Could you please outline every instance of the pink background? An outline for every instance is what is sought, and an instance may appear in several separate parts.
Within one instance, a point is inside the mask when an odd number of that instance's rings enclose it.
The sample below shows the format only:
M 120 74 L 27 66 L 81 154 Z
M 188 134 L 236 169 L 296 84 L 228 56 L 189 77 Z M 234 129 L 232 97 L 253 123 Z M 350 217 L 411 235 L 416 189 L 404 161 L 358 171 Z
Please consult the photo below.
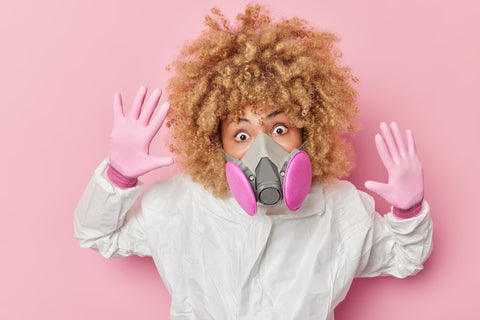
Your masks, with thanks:
M 159 1 L 41 1 L 25 0 L 0 3 L 0 76 L 1 198 L 2 204 L 0 228 L 0 319 L 168 319 L 170 298 L 150 258 L 105 259 L 91 250 L 80 249 L 73 236 L 72 215 L 82 192 L 95 167 L 106 155 L 112 116 L 111 102 L 114 91 L 121 91 L 128 106 L 139 85 L 164 88 L 168 77 L 165 67 L 175 56 L 183 44 L 200 33 L 204 16 L 212 6 L 218 5 L 230 18 L 243 9 L 246 1 L 176 0 L 163 4 Z M 266 1 L 273 13 L 282 16 L 301 16 L 317 27 L 341 34 L 344 59 L 361 81 L 359 86 L 362 130 L 353 137 L 357 155 L 357 166 L 350 178 L 363 191 L 363 181 L 370 179 L 386 180 L 386 174 L 376 153 L 373 140 L 380 121 L 398 121 L 401 127 L 413 129 L 425 170 L 426 198 L 431 205 L 434 222 L 434 252 L 418 276 L 402 280 L 389 277 L 356 280 L 347 298 L 337 309 L 336 319 L 479 319 L 478 292 L 480 288 L 479 223 L 478 202 L 480 117 L 478 100 L 480 65 L 478 6 L 476 1 L 421 1 L 345 0 L 337 1 Z M 147 184 L 179 172 L 177 168 L 159 170 L 144 177 Z M 163 130 L 151 149 L 153 154 L 167 154 L 165 143 L 168 132 Z M 385 213 L 388 204 L 376 197 L 378 210 Z

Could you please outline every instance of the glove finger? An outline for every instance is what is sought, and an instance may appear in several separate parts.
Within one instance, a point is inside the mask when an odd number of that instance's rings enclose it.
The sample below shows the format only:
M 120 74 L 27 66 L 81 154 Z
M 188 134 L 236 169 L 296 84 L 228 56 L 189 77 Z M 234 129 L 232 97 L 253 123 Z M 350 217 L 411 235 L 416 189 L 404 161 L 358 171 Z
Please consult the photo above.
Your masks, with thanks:
M 144 102 L 147 91 L 147 87 L 145 86 L 141 86 L 138 91 L 135 98 L 130 111 L 128 115 L 128 118 L 132 119 L 137 120 L 141 111 L 142 106 Z
M 114 121 L 119 118 L 124 117 L 123 111 L 123 107 L 122 98 L 120 93 L 116 93 L 114 94 L 113 103 L 113 113 Z
M 412 131 L 411 130 L 407 130 L 406 134 L 407 134 L 408 152 L 411 154 L 416 154 L 416 147 Z
M 399 156 L 398 150 L 391 132 L 390 128 L 386 123 L 382 122 L 380 125 L 381 130 L 391 156 L 394 162 L 398 162 Z
M 163 103 L 158 111 L 153 117 L 148 126 L 149 134 L 151 138 L 157 133 L 163 124 L 166 117 L 169 109 L 170 108 L 170 104 L 167 100 L 167 102 Z
M 393 161 L 385 143 L 383 136 L 379 134 L 378 133 L 375 137 L 376 147 L 377 147 L 377 151 L 384 165 L 388 172 L 390 172 L 391 168 L 393 168 L 394 164 L 394 161 Z
M 396 122 L 392 122 L 390 125 L 391 129 L 392 130 L 396 145 L 397 145 L 400 155 L 403 156 L 406 154 L 405 145 L 403 140 L 402 135 L 399 128 L 397 123 Z
M 140 121 L 142 125 L 147 126 L 151 118 L 154 111 L 157 106 L 159 101 L 162 94 L 161 90 L 157 89 L 155 89 L 152 93 L 150 97 L 147 102 L 142 109 L 139 116 L 139 121 Z
M 388 194 L 388 191 L 389 185 L 387 184 L 374 181 L 368 181 L 363 185 L 369 190 L 376 193 L 385 198 L 384 194 Z

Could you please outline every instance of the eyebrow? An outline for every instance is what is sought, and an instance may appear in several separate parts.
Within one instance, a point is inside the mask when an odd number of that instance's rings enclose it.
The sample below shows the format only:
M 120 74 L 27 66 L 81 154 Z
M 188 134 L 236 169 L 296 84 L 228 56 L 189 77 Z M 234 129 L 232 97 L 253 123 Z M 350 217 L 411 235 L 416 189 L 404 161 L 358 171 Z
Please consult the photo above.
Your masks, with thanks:
M 271 113 L 268 115 L 267 115 L 266 119 L 272 118 L 278 115 L 279 114 L 283 113 L 284 112 L 280 110 L 276 110 L 278 111 L 275 111 Z
M 280 110 L 276 110 L 278 111 L 275 111 L 269 114 L 265 117 L 265 119 L 269 119 L 274 117 L 284 112 Z M 241 122 L 245 122 L 249 123 L 250 121 L 248 119 L 244 118 L 239 118 L 238 121 Z

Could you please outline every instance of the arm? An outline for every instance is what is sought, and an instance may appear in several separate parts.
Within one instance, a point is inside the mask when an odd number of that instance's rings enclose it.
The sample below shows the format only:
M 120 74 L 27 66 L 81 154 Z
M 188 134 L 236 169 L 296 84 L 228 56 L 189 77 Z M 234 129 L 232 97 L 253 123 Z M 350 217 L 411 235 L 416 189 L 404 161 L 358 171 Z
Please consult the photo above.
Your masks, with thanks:
M 391 211 L 383 217 L 375 211 L 373 198 L 366 193 L 360 192 L 360 198 L 366 211 L 370 217 L 370 224 L 367 230 L 363 235 L 364 239 L 357 241 L 362 244 L 361 255 L 357 272 L 357 277 L 371 277 L 385 275 L 391 275 L 399 278 L 403 278 L 417 273 L 423 269 L 423 264 L 429 256 L 432 250 L 433 244 L 432 240 L 433 226 L 431 218 L 429 213 L 431 209 L 426 201 L 422 201 L 421 212 L 414 217 L 407 219 L 399 219 Z
M 142 105 L 147 91 L 145 87 L 140 87 L 131 110 L 127 116 L 123 116 L 123 108 L 120 94 L 115 94 L 114 101 L 114 121 L 109 148 L 110 161 L 104 161 L 97 169 L 94 176 L 89 183 L 76 209 L 74 219 L 75 235 L 79 240 L 81 246 L 96 249 L 105 257 L 124 256 L 132 254 L 142 255 L 150 255 L 145 239 L 143 218 L 141 210 L 133 205 L 140 194 L 141 183 L 137 183 L 137 177 L 154 169 L 173 163 L 171 158 L 156 157 L 150 156 L 148 152 L 151 141 L 162 125 L 169 107 L 168 103 L 163 104 L 157 114 L 153 115 L 161 94 L 159 90 L 154 91 L 143 109 Z
M 428 257 L 432 249 L 432 223 L 429 213 L 429 206 L 423 199 L 423 169 L 417 154 L 412 133 L 407 130 L 407 137 L 408 147 L 405 147 L 400 131 L 396 123 L 392 123 L 390 127 L 382 122 L 381 127 L 383 136 L 378 134 L 375 138 L 378 152 L 388 172 L 388 183 L 382 183 L 369 181 L 364 185 L 369 189 L 377 193 L 392 205 L 392 211 L 384 217 L 375 212 L 372 198 L 366 194 L 361 193 L 361 198 L 365 208 L 371 217 L 371 226 L 367 232 L 360 265 L 359 276 L 367 277 L 388 274 L 399 277 L 403 277 L 414 274 L 423 268 L 422 264 Z
M 91 248 L 97 251 L 103 256 L 108 258 L 135 254 L 141 256 L 150 256 L 151 254 L 145 239 L 143 217 L 142 213 L 136 204 L 142 185 L 141 181 L 134 188 L 123 189 L 116 186 L 105 176 L 110 163 L 105 159 L 95 171 L 94 175 L 88 184 L 75 211 L 74 220 L 74 235 L 79 241 L 80 246 L 84 248 Z

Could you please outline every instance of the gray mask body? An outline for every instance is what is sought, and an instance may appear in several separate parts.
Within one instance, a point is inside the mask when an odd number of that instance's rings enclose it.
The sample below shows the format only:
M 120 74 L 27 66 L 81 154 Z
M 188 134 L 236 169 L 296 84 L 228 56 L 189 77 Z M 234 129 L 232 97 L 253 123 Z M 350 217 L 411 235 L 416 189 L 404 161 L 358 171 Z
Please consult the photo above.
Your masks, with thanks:
M 243 171 L 248 180 L 255 195 L 257 201 L 266 205 L 272 205 L 278 203 L 283 197 L 282 186 L 286 168 L 291 157 L 300 150 L 295 149 L 290 153 L 286 151 L 268 135 L 264 133 L 260 133 L 254 140 L 245 154 L 240 160 L 231 157 L 225 154 L 226 160 L 233 162 Z

